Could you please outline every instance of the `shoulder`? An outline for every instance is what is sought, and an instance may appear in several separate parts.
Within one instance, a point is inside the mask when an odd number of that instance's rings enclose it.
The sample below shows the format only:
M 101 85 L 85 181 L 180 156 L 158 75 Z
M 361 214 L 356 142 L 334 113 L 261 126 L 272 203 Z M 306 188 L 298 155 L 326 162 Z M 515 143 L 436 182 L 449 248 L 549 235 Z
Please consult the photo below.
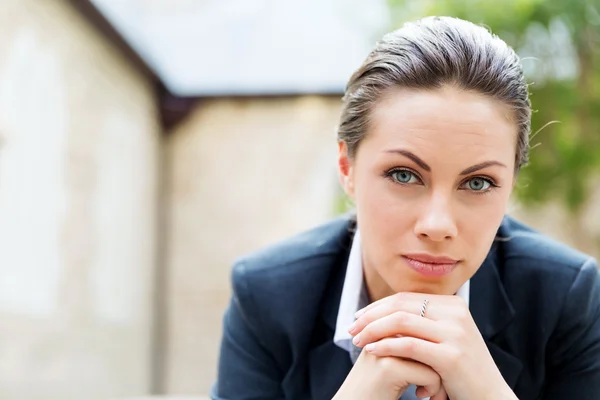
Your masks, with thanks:
M 507 352 L 519 358 L 527 373 L 527 379 L 523 373 L 517 388 L 524 393 L 540 389 L 550 398 L 596 398 L 591 393 L 600 386 L 600 276 L 596 260 L 592 257 L 552 239 L 511 218 L 505 218 L 499 231 L 499 239 L 494 246 L 498 251 L 495 258 L 506 296 L 512 307 L 513 318 L 502 338 L 497 340 Z
M 506 217 L 499 230 L 498 237 L 498 243 L 502 249 L 502 261 L 504 272 L 509 274 L 528 275 L 534 275 L 540 277 L 546 276 L 573 281 L 585 266 L 595 264 L 595 260 L 591 256 L 553 239 L 510 217 Z
M 555 336 L 560 332 L 576 332 L 573 326 L 578 326 L 582 331 L 589 328 L 590 324 L 600 317 L 600 276 L 597 261 L 592 257 L 544 235 L 511 218 L 506 218 L 499 232 L 499 245 L 502 249 L 499 258 L 499 272 L 508 296 L 520 313 L 552 329 Z M 600 327 L 596 327 L 593 334 L 600 338 Z M 534 310 L 536 314 L 532 315 L 527 313 Z
M 352 223 L 351 219 L 345 216 L 327 222 L 321 225 L 282 240 L 241 257 L 235 262 L 232 272 L 232 279 L 234 283 L 239 279 L 259 279 L 263 277 L 294 278 L 300 275 L 310 274 L 313 269 L 322 267 L 324 261 L 335 259 L 339 254 L 348 248 Z
M 314 317 L 313 313 L 317 311 L 324 293 L 331 281 L 332 272 L 345 262 L 351 244 L 353 221 L 349 216 L 343 216 L 304 232 L 298 234 L 239 258 L 233 266 L 231 280 L 234 296 L 239 299 L 242 307 L 249 313 L 260 319 L 262 324 L 296 324 L 304 318 L 309 319 Z M 288 318 L 296 319 L 288 322 Z
M 512 219 L 506 219 L 503 224 L 503 235 L 507 234 L 506 241 L 502 242 L 503 265 L 500 269 L 508 295 L 519 316 L 520 335 L 536 335 L 535 339 L 539 344 L 543 344 L 548 374 L 566 377 L 564 385 L 571 391 L 576 389 L 580 386 L 573 377 L 582 376 L 589 381 L 594 380 L 600 385 L 600 274 L 596 260 L 592 257 L 547 237 Z M 549 382 L 547 387 L 551 387 L 557 382 Z

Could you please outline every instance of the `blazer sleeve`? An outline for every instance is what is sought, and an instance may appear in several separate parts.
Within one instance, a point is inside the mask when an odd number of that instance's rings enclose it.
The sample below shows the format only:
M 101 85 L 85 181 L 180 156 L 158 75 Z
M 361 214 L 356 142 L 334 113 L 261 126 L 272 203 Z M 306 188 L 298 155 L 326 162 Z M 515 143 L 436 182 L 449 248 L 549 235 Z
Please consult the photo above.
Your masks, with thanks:
M 218 367 L 218 375 L 217 380 L 212 389 L 211 396 L 212 400 L 243 400 L 260 399 L 267 400 L 284 398 L 281 388 L 282 373 L 276 361 L 265 344 L 268 339 L 264 337 L 266 330 L 259 319 L 263 310 L 258 309 L 253 302 L 252 292 L 248 288 L 247 271 L 243 263 L 238 263 L 233 269 L 231 278 L 233 293 L 223 321 L 223 330 Z
M 562 400 L 566 399 L 593 400 L 600 398 L 600 276 L 595 259 L 589 259 L 580 269 L 569 291 L 557 326 L 549 342 L 548 367 L 546 385 L 543 396 L 543 400 Z

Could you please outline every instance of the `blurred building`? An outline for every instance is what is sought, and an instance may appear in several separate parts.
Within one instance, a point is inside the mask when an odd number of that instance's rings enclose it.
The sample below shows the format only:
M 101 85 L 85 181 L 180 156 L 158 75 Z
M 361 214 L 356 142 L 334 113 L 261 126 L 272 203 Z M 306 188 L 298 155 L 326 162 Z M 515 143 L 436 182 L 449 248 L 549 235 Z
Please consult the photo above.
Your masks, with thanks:
M 229 298 L 229 269 L 238 256 L 331 217 L 338 194 L 335 169 L 335 131 L 344 83 L 388 25 L 386 1 L 332 0 L 327 1 L 255 0 L 4 0 L 0 8 L 0 400 L 102 400 L 155 393 L 206 394 L 215 377 L 222 314 Z M 600 198 L 598 190 L 587 207 L 585 229 L 568 229 L 570 217 L 562 206 L 550 204 L 531 211 L 514 204 L 512 212 L 541 230 L 586 251 L 599 250 L 588 238 L 600 236 Z
M 385 3 L 342 0 L 328 2 L 254 1 L 113 1 L 5 0 L 0 7 L 0 394 L 1 400 L 102 399 L 157 393 L 205 394 L 214 380 L 222 314 L 229 296 L 229 268 L 237 256 L 326 219 L 332 214 L 336 191 L 334 132 L 344 83 L 386 24 Z
M 158 166 L 161 133 L 153 85 L 131 65 L 124 56 L 66 3 L 58 1 L 11 0 L 2 2 L 0 17 L 0 131 L 2 142 L 0 153 L 0 385 L 0 398 L 9 400 L 106 398 L 115 394 L 145 393 L 149 386 L 152 355 L 151 329 L 153 312 L 150 306 L 156 262 Z

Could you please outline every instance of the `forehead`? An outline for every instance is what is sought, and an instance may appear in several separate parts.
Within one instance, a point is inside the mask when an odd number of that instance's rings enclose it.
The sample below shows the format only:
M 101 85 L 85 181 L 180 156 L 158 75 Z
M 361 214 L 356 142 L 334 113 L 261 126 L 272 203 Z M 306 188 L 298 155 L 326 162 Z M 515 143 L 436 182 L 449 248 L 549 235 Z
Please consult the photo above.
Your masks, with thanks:
M 385 94 L 375 106 L 371 113 L 370 126 L 365 142 L 370 142 L 371 146 L 394 147 L 410 147 L 419 152 L 432 153 L 434 157 L 439 157 L 441 152 L 445 154 L 462 154 L 470 157 L 485 158 L 493 157 L 508 163 L 515 158 L 517 134 L 517 127 L 511 118 L 512 114 L 508 106 L 499 101 L 488 96 L 448 86 L 439 89 L 427 90 L 396 89 Z

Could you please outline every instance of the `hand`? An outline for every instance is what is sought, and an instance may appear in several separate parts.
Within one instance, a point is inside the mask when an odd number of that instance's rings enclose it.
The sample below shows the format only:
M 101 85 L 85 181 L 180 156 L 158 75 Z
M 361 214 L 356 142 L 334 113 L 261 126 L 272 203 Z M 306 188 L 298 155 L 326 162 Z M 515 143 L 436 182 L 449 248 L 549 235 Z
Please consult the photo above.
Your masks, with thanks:
M 441 378 L 443 386 L 451 399 L 455 400 L 496 399 L 517 399 L 506 383 L 491 356 L 484 341 L 475 324 L 464 300 L 456 296 L 429 295 L 414 293 L 398 293 L 373 303 L 358 312 L 356 323 L 348 330 L 354 337 L 355 346 L 363 347 L 371 354 L 381 357 L 399 357 L 416 361 L 430 367 L 438 373 Z M 424 318 L 419 315 L 425 298 L 429 300 Z
M 332 400 L 376 399 L 389 400 L 397 400 L 410 384 L 420 385 L 417 395 L 421 397 L 431 396 L 431 400 L 446 400 L 446 395 L 441 385 L 440 376 L 429 367 L 414 361 L 402 359 L 395 357 L 379 357 L 362 351 L 352 369 L 341 387 Z

